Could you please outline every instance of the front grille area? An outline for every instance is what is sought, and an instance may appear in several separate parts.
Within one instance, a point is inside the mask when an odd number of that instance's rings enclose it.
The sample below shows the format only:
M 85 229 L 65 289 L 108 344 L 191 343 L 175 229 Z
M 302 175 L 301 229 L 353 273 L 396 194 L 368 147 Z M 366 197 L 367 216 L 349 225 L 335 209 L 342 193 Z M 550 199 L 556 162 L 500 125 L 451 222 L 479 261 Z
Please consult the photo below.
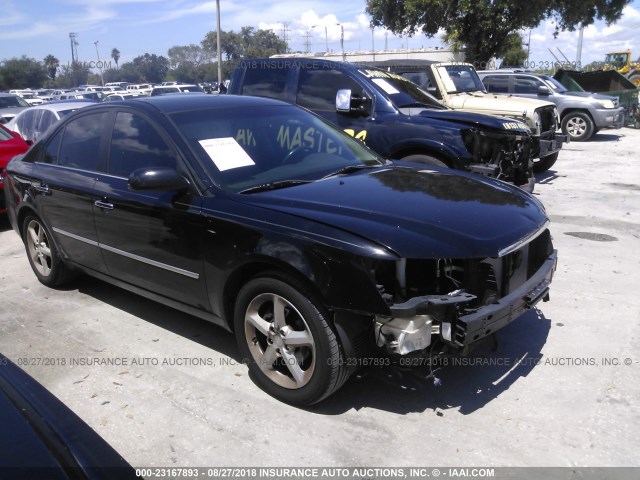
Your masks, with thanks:
M 554 106 L 549 106 L 545 107 L 542 107 L 536 110 L 540 117 L 541 125 L 541 134 L 546 133 L 553 133 L 557 130 L 557 126 L 556 109 Z
M 473 162 L 478 165 L 471 165 L 470 169 L 475 173 L 489 176 L 518 185 L 527 184 L 529 175 L 529 160 L 532 149 L 532 141 L 529 135 L 486 132 L 471 129 L 462 133 L 465 146 L 473 158 Z
M 390 303 L 402 303 L 413 297 L 428 295 L 446 295 L 457 290 L 461 290 L 478 298 L 464 306 L 469 309 L 478 308 L 492 303 L 507 295 L 525 283 L 539 270 L 553 250 L 549 231 L 545 230 L 541 235 L 519 249 L 505 256 L 482 259 L 439 259 L 419 260 L 411 259 L 407 261 L 405 271 L 405 286 L 400 285 L 391 268 L 379 269 L 376 273 L 377 280 L 387 294 L 393 292 L 393 297 L 388 299 Z

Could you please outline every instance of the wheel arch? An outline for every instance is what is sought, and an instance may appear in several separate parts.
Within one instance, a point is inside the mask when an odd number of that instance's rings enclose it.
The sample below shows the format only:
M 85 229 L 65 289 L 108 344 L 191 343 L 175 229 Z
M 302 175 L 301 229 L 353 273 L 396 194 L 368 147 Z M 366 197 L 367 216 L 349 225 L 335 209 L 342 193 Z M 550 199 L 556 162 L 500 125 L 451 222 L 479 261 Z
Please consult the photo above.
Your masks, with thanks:
M 408 156 L 415 155 L 427 155 L 435 158 L 441 161 L 451 168 L 461 168 L 457 161 L 456 163 L 457 157 L 453 154 L 449 152 L 443 147 L 445 146 L 435 145 L 413 144 L 411 145 L 406 145 L 398 147 L 388 154 L 389 158 L 398 159 L 402 159 Z
M 321 301 L 322 297 L 319 287 L 299 270 L 295 268 L 288 263 L 272 257 L 266 257 L 253 259 L 237 267 L 226 279 L 222 293 L 222 303 L 221 307 L 223 311 L 224 317 L 230 329 L 234 329 L 233 323 L 234 310 L 237 297 L 242 287 L 251 279 L 262 276 L 270 276 L 285 281 L 291 278 L 298 282 L 311 292 L 315 298 L 325 309 L 329 310 L 326 304 Z
M 567 115 L 573 113 L 580 113 L 585 114 L 589 116 L 592 122 L 594 122 L 594 121 L 593 117 L 588 109 L 580 107 L 567 107 L 569 108 L 564 109 L 560 115 L 560 116 L 561 123 Z

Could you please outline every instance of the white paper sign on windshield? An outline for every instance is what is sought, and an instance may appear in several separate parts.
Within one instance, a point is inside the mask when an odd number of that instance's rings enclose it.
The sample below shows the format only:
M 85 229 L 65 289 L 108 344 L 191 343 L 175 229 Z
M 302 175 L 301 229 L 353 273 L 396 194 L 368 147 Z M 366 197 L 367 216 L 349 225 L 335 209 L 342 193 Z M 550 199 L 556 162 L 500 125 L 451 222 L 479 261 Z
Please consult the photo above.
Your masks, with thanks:
M 444 84 L 445 88 L 447 92 L 456 92 L 457 88 L 445 67 L 437 67 L 438 72 Z
M 233 137 L 226 137 L 222 138 L 216 138 L 199 140 L 200 144 L 219 170 L 222 171 L 247 166 L 255 165 L 255 163 Z
M 375 78 L 371 81 L 383 89 L 386 93 L 390 95 L 399 93 L 399 91 L 392 85 L 386 80 L 381 78 Z

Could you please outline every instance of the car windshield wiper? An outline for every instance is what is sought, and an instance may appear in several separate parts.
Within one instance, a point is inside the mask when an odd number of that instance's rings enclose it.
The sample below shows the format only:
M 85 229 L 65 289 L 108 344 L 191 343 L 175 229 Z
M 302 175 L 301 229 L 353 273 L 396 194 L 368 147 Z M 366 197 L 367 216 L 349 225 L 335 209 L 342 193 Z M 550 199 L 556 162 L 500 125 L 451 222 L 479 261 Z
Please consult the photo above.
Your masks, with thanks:
M 362 169 L 372 168 L 376 168 L 381 165 L 365 165 L 359 164 L 361 165 L 349 165 L 341 168 L 322 177 L 322 179 L 328 178 L 342 174 L 346 174 L 358 171 Z
M 420 102 L 411 102 L 409 103 L 403 104 L 398 106 L 398 108 L 407 108 L 416 107 L 435 108 L 440 108 L 433 105 L 428 104 Z
M 310 183 L 310 180 L 282 180 L 280 181 L 272 182 L 247 188 L 238 192 L 239 194 L 254 193 L 264 191 L 273 190 L 303 184 Z

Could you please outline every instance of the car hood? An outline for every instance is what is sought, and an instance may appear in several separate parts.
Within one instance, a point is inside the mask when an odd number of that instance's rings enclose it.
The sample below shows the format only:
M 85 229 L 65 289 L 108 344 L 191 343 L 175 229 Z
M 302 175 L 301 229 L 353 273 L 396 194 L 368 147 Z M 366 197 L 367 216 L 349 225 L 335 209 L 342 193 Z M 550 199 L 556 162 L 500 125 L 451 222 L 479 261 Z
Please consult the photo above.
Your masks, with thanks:
M 421 117 L 465 124 L 470 126 L 490 128 L 503 131 L 505 130 L 513 132 L 529 133 L 531 129 L 523 122 L 517 122 L 510 118 L 501 117 L 497 116 L 457 110 L 423 109 L 419 109 L 419 114 Z M 409 114 L 414 114 L 417 109 L 412 108 Z
M 564 92 L 562 95 L 579 98 L 589 99 L 606 100 L 616 101 L 617 97 L 590 92 Z
M 450 94 L 450 107 L 454 109 L 466 109 L 481 113 L 505 116 L 520 116 L 532 113 L 537 108 L 545 106 L 555 106 L 553 103 L 534 99 L 518 97 L 506 94 L 502 95 L 479 92 L 471 92 L 469 93 L 462 93 Z
M 367 170 L 356 174 L 340 176 L 283 189 L 235 196 L 238 201 L 258 207 L 267 208 L 317 222 L 375 242 L 406 258 L 480 258 L 498 256 L 500 251 L 528 237 L 548 222 L 541 203 L 521 190 L 502 182 L 481 179 L 471 175 L 438 168 L 409 168 L 408 162 L 396 162 L 400 165 Z

